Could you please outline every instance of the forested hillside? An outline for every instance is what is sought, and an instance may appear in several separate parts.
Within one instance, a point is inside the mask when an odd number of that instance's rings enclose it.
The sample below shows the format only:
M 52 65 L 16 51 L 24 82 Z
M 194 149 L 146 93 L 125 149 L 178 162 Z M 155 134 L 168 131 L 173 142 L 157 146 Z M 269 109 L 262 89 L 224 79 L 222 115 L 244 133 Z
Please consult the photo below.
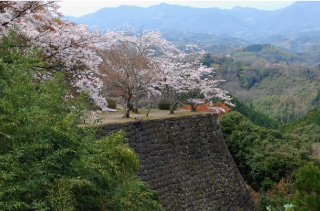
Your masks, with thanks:
M 317 122 L 319 119 L 319 109 L 314 109 L 305 116 L 291 123 L 282 130 L 272 130 L 256 125 L 251 121 L 240 113 L 233 111 L 222 116 L 221 123 L 223 134 L 230 151 L 240 171 L 247 182 L 253 189 L 252 194 L 253 198 L 257 200 L 257 209 L 263 211 L 268 207 L 272 210 L 283 210 L 283 206 L 294 206 L 302 210 L 317 210 L 319 207 L 319 192 L 318 179 L 320 178 L 319 129 Z M 303 179 L 309 178 L 308 183 Z M 308 201 L 303 200 L 307 197 Z
M 284 133 L 291 134 L 298 136 L 300 136 L 305 140 L 311 141 L 317 143 L 315 142 L 320 142 L 320 109 L 319 104 L 318 106 L 309 111 L 307 114 L 299 118 L 294 119 L 292 120 L 287 124 L 283 126 L 282 130 Z
M 270 129 L 277 129 L 282 125 L 280 122 L 273 119 L 251 108 L 247 105 L 238 100 L 236 97 L 233 97 L 232 101 L 231 102 L 235 105 L 232 109 L 232 111 L 237 111 L 246 117 L 256 125 Z
M 222 86 L 240 100 L 252 108 L 279 122 L 288 123 L 292 118 L 296 118 L 305 114 L 316 105 L 316 100 L 320 82 L 318 77 L 320 73 L 319 65 L 313 65 L 315 61 L 310 63 L 304 60 L 304 54 L 295 54 L 286 52 L 267 44 L 263 45 L 258 44 L 240 48 L 236 48 L 229 56 L 219 56 L 213 53 L 205 56 L 202 61 L 204 64 L 215 68 L 214 72 L 218 78 L 225 80 L 225 82 Z
M 248 183 L 253 188 L 252 195 L 257 201 L 257 209 L 262 211 L 267 210 L 283 210 L 283 206 L 301 210 L 319 210 L 319 197 L 320 189 L 316 178 L 320 178 L 320 143 L 320 128 L 319 124 L 320 116 L 319 103 L 320 89 L 319 75 L 320 71 L 317 58 L 311 57 L 307 58 L 310 53 L 294 53 L 286 52 L 268 44 L 255 44 L 235 49 L 227 56 L 220 56 L 214 53 L 206 55 L 202 61 L 205 65 L 215 67 L 215 75 L 226 80 L 222 86 L 235 96 L 232 101 L 236 106 L 228 113 L 222 116 L 221 124 L 226 142 L 242 174 Z M 306 183 L 307 177 L 315 177 Z

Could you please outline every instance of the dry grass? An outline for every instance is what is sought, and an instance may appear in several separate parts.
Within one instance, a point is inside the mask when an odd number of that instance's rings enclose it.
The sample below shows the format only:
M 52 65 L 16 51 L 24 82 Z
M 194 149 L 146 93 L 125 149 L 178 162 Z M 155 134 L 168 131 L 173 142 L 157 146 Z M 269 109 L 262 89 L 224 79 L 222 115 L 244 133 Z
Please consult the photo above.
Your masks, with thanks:
M 163 110 L 153 109 L 149 112 L 149 116 L 147 118 L 146 116 L 147 110 L 145 109 L 140 109 L 138 114 L 130 112 L 130 118 L 123 118 L 124 113 L 123 111 L 111 112 L 104 112 L 98 113 L 98 118 L 99 116 L 100 120 L 96 125 L 100 125 L 116 123 L 123 123 L 133 121 L 137 121 L 137 119 L 148 120 L 155 119 L 159 119 L 176 117 L 201 114 L 209 113 L 207 112 L 199 112 L 201 111 L 193 112 L 189 111 L 191 110 L 179 109 L 174 111 L 174 114 L 169 114 L 169 110 Z

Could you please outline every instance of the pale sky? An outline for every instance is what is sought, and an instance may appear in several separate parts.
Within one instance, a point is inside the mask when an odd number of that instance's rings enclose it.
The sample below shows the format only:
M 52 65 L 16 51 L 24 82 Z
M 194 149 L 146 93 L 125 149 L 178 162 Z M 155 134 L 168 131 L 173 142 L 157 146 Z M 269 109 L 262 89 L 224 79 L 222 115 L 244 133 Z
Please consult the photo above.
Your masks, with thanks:
M 247 7 L 255 8 L 265 10 L 275 10 L 283 8 L 292 4 L 294 1 L 290 0 L 284 1 L 278 1 L 274 0 L 262 1 L 253 0 L 247 1 L 228 1 L 222 0 L 218 1 L 206 0 L 195 1 L 173 0 L 156 1 L 152 0 L 139 0 L 141 1 L 131 0 L 121 1 L 115 0 L 109 0 L 91 1 L 63 0 L 57 3 L 61 6 L 60 11 L 66 16 L 71 16 L 78 17 L 89 13 L 93 13 L 102 8 L 107 7 L 117 7 L 123 5 L 132 5 L 142 7 L 147 7 L 158 4 L 163 3 L 195 7 L 204 8 L 217 7 L 223 9 L 230 9 L 236 6 Z

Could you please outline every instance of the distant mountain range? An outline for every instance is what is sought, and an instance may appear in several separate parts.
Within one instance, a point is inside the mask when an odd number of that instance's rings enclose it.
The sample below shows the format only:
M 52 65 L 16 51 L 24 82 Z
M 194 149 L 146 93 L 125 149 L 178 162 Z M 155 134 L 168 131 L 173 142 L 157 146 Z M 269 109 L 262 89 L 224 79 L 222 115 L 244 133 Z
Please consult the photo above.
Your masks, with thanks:
M 184 6 L 161 4 L 145 8 L 133 6 L 120 6 L 116 8 L 103 8 L 96 12 L 79 17 L 63 17 L 78 24 L 87 24 L 95 28 L 103 30 L 116 29 L 121 25 L 128 24 L 140 29 L 147 29 L 158 30 L 164 33 L 173 32 L 186 34 L 187 33 L 198 33 L 213 34 L 216 36 L 226 35 L 230 37 L 234 37 L 248 43 L 272 43 L 289 50 L 300 50 L 306 48 L 305 44 L 307 45 L 314 42 L 320 40 L 320 2 L 312 1 L 313 2 L 300 1 L 280 10 L 272 11 L 268 11 L 249 8 L 236 7 L 232 9 L 204 8 L 195 8 Z

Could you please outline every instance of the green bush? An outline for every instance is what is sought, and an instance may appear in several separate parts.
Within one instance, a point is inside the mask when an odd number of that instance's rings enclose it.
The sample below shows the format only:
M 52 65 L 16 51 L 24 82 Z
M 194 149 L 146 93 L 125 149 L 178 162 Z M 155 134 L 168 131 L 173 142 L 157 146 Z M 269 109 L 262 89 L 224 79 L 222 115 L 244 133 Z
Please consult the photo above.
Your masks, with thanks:
M 106 99 L 108 103 L 108 108 L 115 109 L 117 108 L 117 105 L 115 100 L 111 98 L 109 98 L 107 97 Z
M 158 108 L 161 110 L 169 110 L 170 108 L 170 100 L 165 98 L 166 99 L 161 99 L 158 104 Z

